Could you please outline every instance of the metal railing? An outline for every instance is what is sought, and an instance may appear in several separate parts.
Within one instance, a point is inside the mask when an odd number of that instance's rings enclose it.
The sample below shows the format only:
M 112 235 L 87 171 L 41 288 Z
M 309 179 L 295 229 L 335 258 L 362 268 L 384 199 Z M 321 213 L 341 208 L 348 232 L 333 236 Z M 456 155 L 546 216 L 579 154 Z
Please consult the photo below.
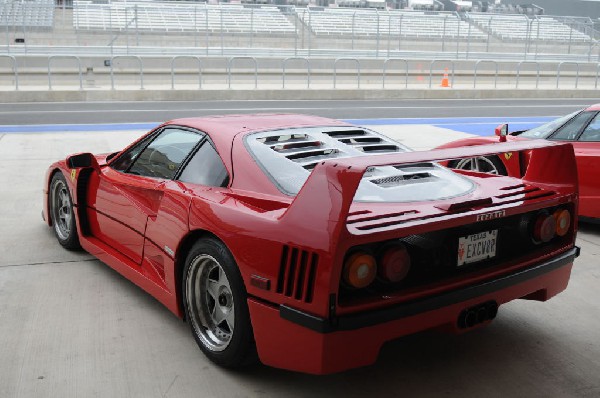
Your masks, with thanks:
M 478 60 L 475 64 L 474 68 L 473 77 L 473 88 L 476 88 L 477 84 L 477 72 L 478 68 L 481 63 L 489 63 L 493 64 L 495 68 L 494 81 L 494 88 L 497 88 L 498 72 L 498 64 L 496 61 L 486 60 Z
M 392 58 L 375 61 L 367 61 L 354 58 L 312 59 L 301 57 L 290 57 L 278 60 L 239 56 L 210 61 L 197 56 L 149 57 L 116 55 L 107 59 L 72 56 L 18 57 L 11 55 L 0 55 L 0 90 L 42 89 L 55 90 L 57 77 L 60 71 L 61 89 L 68 89 L 76 83 L 79 90 L 96 89 L 120 89 L 128 87 L 136 89 L 155 88 L 166 89 L 206 89 L 206 84 L 216 88 L 240 88 L 252 84 L 253 88 L 276 89 L 300 88 L 307 89 L 331 88 L 342 89 L 341 82 L 354 82 L 349 88 L 364 89 L 418 89 L 422 90 L 443 89 L 475 89 L 480 88 L 495 89 L 499 87 L 519 89 L 556 89 L 560 88 L 581 89 L 597 89 L 600 77 L 600 64 L 565 61 L 557 63 L 547 63 L 539 61 L 504 62 L 488 60 L 468 60 L 439 59 L 418 61 Z M 444 78 L 447 73 L 450 87 L 434 87 L 434 80 Z M 291 62 L 299 62 L 303 67 L 290 69 Z M 241 61 L 247 61 L 251 64 L 242 69 Z M 534 66 L 524 72 L 524 65 Z M 184 68 L 182 63 L 187 60 L 189 65 Z M 149 83 L 146 79 L 147 75 L 153 78 Z
M 355 64 L 356 66 L 357 88 L 360 88 L 361 78 L 360 79 L 361 74 L 360 70 L 361 72 L 360 60 L 353 58 L 337 58 L 339 59 L 335 59 L 333 66 L 333 89 L 337 88 L 337 67 L 339 62 L 349 61 Z
M 576 68 L 575 87 L 576 88 L 578 87 L 580 68 L 580 64 L 576 62 L 560 62 L 557 67 L 556 82 L 556 87 L 558 90 L 561 74 L 561 70 L 562 66 L 566 64 L 575 65 L 577 69 Z
M 52 71 L 51 67 L 53 62 L 58 59 L 66 59 L 75 60 L 77 64 L 78 73 L 79 81 L 79 89 L 83 91 L 83 86 L 82 71 L 81 62 L 80 58 L 76 56 L 71 56 L 56 55 L 48 57 L 48 67 L 47 71 L 48 75 L 48 89 L 52 91 Z
M 430 63 L 429 74 L 429 79 L 428 88 L 430 89 L 432 88 L 433 66 L 437 63 L 450 63 L 451 67 L 451 73 L 449 78 L 450 82 L 448 83 L 453 84 L 454 80 L 455 70 L 455 61 L 453 60 L 441 59 L 435 59 L 437 60 L 432 60 Z M 443 70 L 445 71 L 447 70 L 446 66 Z
M 120 59 L 132 59 L 136 61 L 139 66 L 139 71 L 140 85 L 140 89 L 144 89 L 144 71 L 142 58 L 138 56 L 121 55 L 117 55 L 110 58 L 110 73 L 111 89 L 115 91 L 114 70 L 115 60 Z
M 519 84 L 521 73 L 521 66 L 524 64 L 532 64 L 536 65 L 536 84 L 535 86 L 536 90 L 539 86 L 540 70 L 540 63 L 536 61 L 522 61 L 518 63 L 517 68 L 516 80 L 515 84 L 515 88 L 519 88 Z
M 307 84 L 306 89 L 310 88 L 310 73 L 311 75 L 310 66 L 310 60 L 306 58 L 300 57 L 291 57 L 284 59 L 282 63 L 282 89 L 286 89 L 286 66 L 289 61 L 299 60 L 303 61 L 306 65 L 307 73 Z
M 171 61 L 171 89 L 174 90 L 175 88 L 175 63 L 177 60 L 188 59 L 194 60 L 198 62 L 198 89 L 202 89 L 202 61 L 200 57 L 194 56 L 174 56 Z
M 408 62 L 407 60 L 401 59 L 386 59 L 383 64 L 382 89 L 386 89 L 386 80 L 388 68 L 388 64 L 392 63 L 393 62 L 403 62 L 405 66 L 405 88 L 408 88 L 409 69 Z
M 258 65 L 257 60 L 253 57 L 244 57 L 241 56 L 237 57 L 233 57 L 228 60 L 227 65 L 227 74 L 228 88 L 231 89 L 231 84 L 232 80 L 231 75 L 232 66 L 236 60 L 250 60 L 254 67 L 254 89 L 258 88 Z
M 0 54 L 0 60 L 3 59 L 7 59 L 11 61 L 12 78 L 14 79 L 14 86 L 15 90 L 19 90 L 19 76 L 18 71 L 17 62 L 15 57 L 10 55 L 4 55 Z

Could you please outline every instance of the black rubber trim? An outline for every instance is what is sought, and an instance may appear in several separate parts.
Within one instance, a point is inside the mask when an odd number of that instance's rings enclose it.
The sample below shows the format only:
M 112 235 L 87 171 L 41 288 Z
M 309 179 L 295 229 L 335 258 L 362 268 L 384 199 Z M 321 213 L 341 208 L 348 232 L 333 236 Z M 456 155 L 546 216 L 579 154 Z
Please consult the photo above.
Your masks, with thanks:
M 512 286 L 540 276 L 565 266 L 573 262 L 575 258 L 579 256 L 580 248 L 576 246 L 574 248 L 547 261 L 534 266 L 500 278 L 421 300 L 402 304 L 394 307 L 326 319 L 309 314 L 285 305 L 279 305 L 280 317 L 294 323 L 320 333 L 329 333 L 337 331 L 347 331 L 375 325 L 411 316 L 468 300 Z

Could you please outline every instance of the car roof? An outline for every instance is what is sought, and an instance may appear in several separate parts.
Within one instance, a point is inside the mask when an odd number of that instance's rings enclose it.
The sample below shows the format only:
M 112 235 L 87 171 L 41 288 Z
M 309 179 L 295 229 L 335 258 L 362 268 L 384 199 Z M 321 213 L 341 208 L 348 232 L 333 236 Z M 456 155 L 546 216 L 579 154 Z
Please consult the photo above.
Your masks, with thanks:
M 165 124 L 184 125 L 209 133 L 212 138 L 222 137 L 230 142 L 238 133 L 244 133 L 282 129 L 285 128 L 315 126 L 332 126 L 339 125 L 348 126 L 349 124 L 336 120 L 317 116 L 296 114 L 238 114 L 234 115 L 216 115 L 203 117 L 174 119 Z
M 199 130 L 208 134 L 211 138 L 227 169 L 231 173 L 233 169 L 231 154 L 232 155 L 231 147 L 235 136 L 239 134 L 245 135 L 249 133 L 298 127 L 331 126 L 352 126 L 350 124 L 337 120 L 311 115 L 291 114 L 237 114 L 233 115 L 216 115 L 201 117 L 175 119 L 167 122 L 163 125 L 174 125 L 187 126 Z
M 594 104 L 586 108 L 585 111 L 600 111 L 600 103 L 596 103 L 598 104 Z

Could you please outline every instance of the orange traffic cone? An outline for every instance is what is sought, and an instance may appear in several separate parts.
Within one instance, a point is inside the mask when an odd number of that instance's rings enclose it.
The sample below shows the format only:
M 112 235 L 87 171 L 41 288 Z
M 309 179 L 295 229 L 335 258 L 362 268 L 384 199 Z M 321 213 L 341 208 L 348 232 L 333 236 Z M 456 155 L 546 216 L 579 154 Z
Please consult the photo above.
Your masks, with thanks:
M 449 69 L 445 68 L 445 72 L 444 72 L 442 80 L 440 86 L 441 87 L 449 88 L 450 87 L 449 83 L 448 74 L 448 70 Z

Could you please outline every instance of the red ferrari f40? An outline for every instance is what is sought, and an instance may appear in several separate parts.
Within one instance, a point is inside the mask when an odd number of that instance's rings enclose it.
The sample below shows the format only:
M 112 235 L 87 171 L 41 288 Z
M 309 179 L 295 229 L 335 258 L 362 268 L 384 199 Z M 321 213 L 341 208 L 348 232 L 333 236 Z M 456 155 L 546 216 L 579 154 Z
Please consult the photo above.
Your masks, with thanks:
M 153 130 L 120 152 L 97 155 L 78 153 L 49 166 L 44 189 L 44 218 L 54 231 L 59 243 L 67 249 L 83 248 L 145 290 L 189 324 L 194 338 L 208 358 L 223 367 L 238 367 L 258 358 L 267 365 L 314 374 L 331 373 L 374 363 L 384 342 L 427 329 L 463 332 L 491 323 L 502 305 L 517 298 L 546 301 L 566 288 L 578 249 L 575 245 L 578 205 L 577 173 L 571 145 L 537 140 L 420 152 L 414 152 L 373 131 L 326 118 L 298 115 L 236 115 L 172 120 Z M 527 151 L 528 162 L 521 178 L 445 168 L 437 162 L 458 158 Z

